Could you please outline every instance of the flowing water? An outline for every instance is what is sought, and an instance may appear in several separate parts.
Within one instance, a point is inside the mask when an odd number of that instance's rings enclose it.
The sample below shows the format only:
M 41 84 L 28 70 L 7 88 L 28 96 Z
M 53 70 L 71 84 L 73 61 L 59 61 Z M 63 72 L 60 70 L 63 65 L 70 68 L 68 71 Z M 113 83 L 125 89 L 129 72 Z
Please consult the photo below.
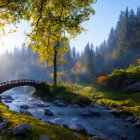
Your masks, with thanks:
M 54 116 L 46 116 L 44 113 L 44 108 L 42 107 L 37 107 L 37 103 L 41 102 L 43 102 L 32 97 L 28 94 L 23 93 L 19 91 L 10 90 L 8 91 L 3 93 L 3 95 L 11 95 L 14 100 L 12 103 L 3 103 L 7 105 L 8 105 L 10 110 L 14 110 L 15 111 L 20 112 L 20 105 L 29 105 L 29 109 L 27 109 L 33 116 L 45 122 L 49 121 L 57 125 L 63 126 L 61 125 L 65 124 L 69 125 L 75 123 L 81 124 L 85 129 L 86 129 L 89 134 L 93 134 L 107 138 L 111 138 L 113 140 L 122 140 L 122 136 L 127 136 L 129 140 L 140 140 L 140 129 L 139 129 L 135 127 L 130 123 L 120 118 L 117 118 L 112 115 L 109 111 L 104 109 L 104 107 L 97 106 L 95 107 L 91 107 L 75 108 L 70 105 L 66 107 L 59 107 L 55 106 L 52 102 L 47 102 L 47 103 L 50 107 L 47 108 L 52 111 L 54 114 Z M 87 117 L 82 117 L 80 114 L 87 110 L 90 110 L 98 112 L 102 115 L 101 116 Z

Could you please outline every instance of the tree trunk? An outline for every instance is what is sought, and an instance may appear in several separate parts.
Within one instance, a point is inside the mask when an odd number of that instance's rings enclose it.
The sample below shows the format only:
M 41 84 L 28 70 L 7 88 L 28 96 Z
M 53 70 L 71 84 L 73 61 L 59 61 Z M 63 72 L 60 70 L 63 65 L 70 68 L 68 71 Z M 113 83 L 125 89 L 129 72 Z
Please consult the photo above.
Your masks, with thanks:
M 55 54 L 54 52 L 54 85 L 57 85 L 57 52 L 58 51 L 54 50 Z

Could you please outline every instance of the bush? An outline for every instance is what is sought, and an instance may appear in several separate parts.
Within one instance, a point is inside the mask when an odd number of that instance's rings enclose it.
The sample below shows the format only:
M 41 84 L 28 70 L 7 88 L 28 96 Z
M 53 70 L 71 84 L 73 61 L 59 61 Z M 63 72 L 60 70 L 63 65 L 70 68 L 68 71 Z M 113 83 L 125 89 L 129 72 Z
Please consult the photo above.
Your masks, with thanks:
M 100 85 L 107 86 L 109 83 L 109 78 L 106 76 L 100 76 L 98 79 L 97 83 L 102 84 Z
M 36 95 L 40 97 L 44 97 L 48 94 L 50 94 L 50 87 L 47 83 L 43 82 L 40 83 L 40 87 L 39 91 L 29 93 L 32 95 L 36 96 Z
M 120 80 L 125 79 L 131 79 L 129 78 L 133 79 L 136 78 L 134 79 L 139 79 L 140 81 L 140 66 L 135 66 L 137 67 L 131 66 L 127 69 L 125 70 L 122 69 L 118 70 L 114 70 L 112 74 L 109 75 L 109 78 L 111 79 L 118 80 L 116 79 Z
M 107 76 L 103 76 L 99 77 L 97 83 L 99 83 L 101 85 L 106 86 L 110 88 L 112 88 L 117 90 L 121 90 L 125 89 L 128 86 L 136 82 L 140 81 L 140 66 L 136 66 L 130 65 L 131 66 L 127 69 L 114 70 L 111 74 Z
M 109 75 L 110 79 L 123 79 L 127 77 L 127 74 L 125 70 L 121 69 L 119 70 L 114 70 L 112 74 Z
M 66 94 L 68 92 L 67 87 L 66 87 L 62 85 L 57 85 L 59 86 L 52 86 L 52 88 L 51 92 L 54 94 Z

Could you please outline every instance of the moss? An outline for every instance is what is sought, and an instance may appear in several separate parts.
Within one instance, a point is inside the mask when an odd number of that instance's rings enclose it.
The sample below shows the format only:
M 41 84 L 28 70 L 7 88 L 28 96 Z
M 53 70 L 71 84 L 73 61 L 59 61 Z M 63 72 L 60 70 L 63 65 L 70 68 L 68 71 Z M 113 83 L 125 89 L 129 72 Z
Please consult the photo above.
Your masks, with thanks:
M 45 135 L 49 137 L 53 140 L 74 140 L 78 139 L 74 136 L 74 132 L 62 127 L 52 125 L 48 124 L 46 124 L 43 122 L 33 117 L 34 116 L 25 115 L 12 111 L 11 111 L 6 107 L 2 104 L 0 104 L 1 109 L 0 112 L 0 116 L 2 117 L 6 117 L 10 119 L 8 120 L 7 120 L 9 127 L 13 127 L 14 128 L 18 125 L 25 123 L 29 124 L 32 128 L 26 135 L 20 135 L 16 136 L 13 134 L 13 130 L 14 129 L 10 130 L 7 128 L 3 131 L 1 131 L 1 135 L 3 138 L 3 140 L 18 140 L 16 139 L 25 140 L 38 140 L 40 136 Z M 81 140 L 86 140 L 89 139 L 83 136 L 82 136 Z

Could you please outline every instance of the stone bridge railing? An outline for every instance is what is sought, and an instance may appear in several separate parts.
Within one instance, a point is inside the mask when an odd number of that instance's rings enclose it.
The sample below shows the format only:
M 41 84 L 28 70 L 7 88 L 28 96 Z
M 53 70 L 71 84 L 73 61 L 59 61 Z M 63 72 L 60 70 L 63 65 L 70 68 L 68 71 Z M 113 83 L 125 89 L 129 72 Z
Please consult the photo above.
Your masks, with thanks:
M 40 87 L 40 82 L 35 80 L 23 79 L 20 79 L 16 80 L 8 80 L 5 82 L 0 82 L 0 94 L 4 92 L 5 91 L 6 91 L 15 87 L 24 86 L 31 86 L 35 88 L 36 90 L 37 91 Z
M 0 82 L 0 87 L 3 86 L 11 84 L 25 83 L 35 83 L 39 84 L 39 81 L 27 79 L 19 79 L 17 80 L 9 80 L 11 81 L 7 80 L 6 82 Z

